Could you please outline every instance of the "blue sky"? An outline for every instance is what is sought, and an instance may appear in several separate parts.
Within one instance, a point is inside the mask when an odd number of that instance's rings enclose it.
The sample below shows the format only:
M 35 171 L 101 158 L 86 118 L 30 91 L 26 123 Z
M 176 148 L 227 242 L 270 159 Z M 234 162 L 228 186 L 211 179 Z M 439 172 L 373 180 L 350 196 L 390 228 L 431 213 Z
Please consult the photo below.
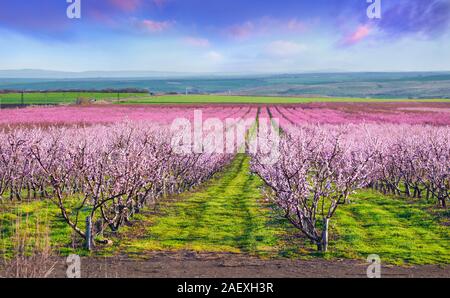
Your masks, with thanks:
M 380 20 L 372 20 L 367 17 L 366 10 L 369 5 L 365 0 L 191 0 L 81 0 L 82 19 L 68 19 L 66 15 L 67 0 L 0 0 L 0 69 L 44 69 L 70 71 L 102 70 L 106 71 L 131 70 L 191 72 L 258 72 L 262 73 L 320 71 L 338 70 L 343 71 L 411 71 L 450 70 L 450 0 L 381 0 L 382 15 Z

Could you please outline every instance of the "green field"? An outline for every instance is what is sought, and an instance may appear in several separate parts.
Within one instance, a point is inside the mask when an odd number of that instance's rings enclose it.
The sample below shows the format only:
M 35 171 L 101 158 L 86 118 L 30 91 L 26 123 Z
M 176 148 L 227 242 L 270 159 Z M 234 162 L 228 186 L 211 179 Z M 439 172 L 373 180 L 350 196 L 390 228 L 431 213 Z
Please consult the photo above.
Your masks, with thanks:
M 357 98 L 337 98 L 325 97 L 321 98 L 317 97 L 313 98 L 285 97 L 237 96 L 212 95 L 171 95 L 166 96 L 156 96 L 124 100 L 120 101 L 119 104 L 212 104 L 275 104 L 292 104 L 301 103 L 324 102 L 450 102 L 450 99 L 379 99 Z
M 24 104 L 28 105 L 37 104 L 60 104 L 75 103 L 78 98 L 82 98 L 100 100 L 109 100 L 121 104 L 290 104 L 320 102 L 450 102 L 450 99 L 381 99 L 359 98 L 343 98 L 321 97 L 286 97 L 254 96 L 237 96 L 215 95 L 174 95 L 150 96 L 140 93 L 124 93 L 86 92 L 44 92 L 40 93 L 25 93 L 22 102 L 22 93 L 16 93 L 0 94 L 0 104 Z
M 249 172 L 249 156 L 239 155 L 225 170 L 196 191 L 165 199 L 135 216 L 133 226 L 123 228 L 118 235 L 105 235 L 114 241 L 113 247 L 98 247 L 94 254 L 109 256 L 126 254 L 138 257 L 145 257 L 147 252 L 160 251 L 174 251 L 221 252 L 242 253 L 267 258 L 291 258 L 364 259 L 370 254 L 378 254 L 384 262 L 394 264 L 450 264 L 450 231 L 443 221 L 448 215 L 448 211 L 430 212 L 434 209 L 431 204 L 408 201 L 387 196 L 368 190 L 361 191 L 352 197 L 352 203 L 339 208 L 335 218 L 331 222 L 330 252 L 326 254 L 316 253 L 316 248 L 284 219 L 281 212 L 265 201 L 261 193 L 263 182 Z M 55 250 L 63 254 L 74 252 L 83 255 L 88 254 L 85 250 L 72 247 L 78 241 L 72 242 L 71 230 L 61 219 L 57 208 L 49 202 L 34 202 L 8 206 L 4 205 L 0 216 L 0 230 L 1 234 L 0 251 L 9 256 L 14 250 L 18 229 L 20 238 L 37 239 L 42 240 L 48 238 Z
M 54 104 L 75 103 L 78 98 L 82 98 L 100 100 L 113 100 L 136 97 L 141 97 L 144 95 L 141 93 L 122 93 L 92 92 L 40 92 L 36 93 L 24 93 L 23 98 L 21 93 L 8 93 L 0 94 L 0 104 L 24 104 L 28 105 L 47 104 Z

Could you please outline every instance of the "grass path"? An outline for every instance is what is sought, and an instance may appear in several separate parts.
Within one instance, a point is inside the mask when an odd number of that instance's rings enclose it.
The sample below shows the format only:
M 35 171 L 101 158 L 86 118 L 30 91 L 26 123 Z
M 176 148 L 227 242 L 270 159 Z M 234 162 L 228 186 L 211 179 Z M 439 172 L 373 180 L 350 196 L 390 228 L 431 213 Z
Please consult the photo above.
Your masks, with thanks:
M 261 197 L 260 192 L 261 182 L 257 177 L 249 174 L 249 158 L 244 155 L 239 155 L 221 177 L 211 182 L 204 190 L 191 194 L 182 195 L 181 199 L 176 202 L 163 202 L 160 208 L 162 216 L 158 217 L 152 225 L 147 228 L 146 235 L 143 239 L 138 239 L 125 244 L 128 250 L 138 252 L 144 250 L 166 250 L 177 249 L 214 252 L 231 252 L 262 253 L 272 250 L 277 241 L 277 236 L 283 230 L 269 224 L 270 218 L 268 209 L 263 207 L 259 201 Z
M 433 205 L 416 202 L 407 202 L 403 199 L 398 199 L 384 196 L 376 192 L 370 191 L 362 191 L 355 195 L 352 204 L 344 206 L 338 210 L 337 215 L 333 220 L 336 234 L 338 234 L 331 246 L 335 256 L 341 256 L 349 258 L 357 258 L 366 256 L 370 254 L 378 254 L 382 259 L 395 264 L 409 263 L 414 264 L 436 264 L 443 263 L 450 264 L 450 229 L 448 225 L 438 223 L 443 219 L 448 218 L 448 211 L 438 210 Z M 435 214 L 433 214 L 425 209 L 434 210 Z

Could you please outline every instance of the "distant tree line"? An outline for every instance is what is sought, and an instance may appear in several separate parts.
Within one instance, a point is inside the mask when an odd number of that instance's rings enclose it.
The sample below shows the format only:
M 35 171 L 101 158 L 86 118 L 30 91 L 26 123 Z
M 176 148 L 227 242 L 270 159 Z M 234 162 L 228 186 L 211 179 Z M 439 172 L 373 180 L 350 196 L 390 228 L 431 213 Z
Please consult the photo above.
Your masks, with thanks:
M 12 89 L 8 89 L 0 90 L 0 94 L 17 93 L 23 93 L 21 92 L 30 93 L 72 93 L 76 92 L 81 93 L 91 93 L 95 92 L 102 93 L 150 93 L 150 91 L 146 89 L 134 88 L 113 89 L 107 88 L 109 89 L 63 89 L 41 90 L 32 90 Z

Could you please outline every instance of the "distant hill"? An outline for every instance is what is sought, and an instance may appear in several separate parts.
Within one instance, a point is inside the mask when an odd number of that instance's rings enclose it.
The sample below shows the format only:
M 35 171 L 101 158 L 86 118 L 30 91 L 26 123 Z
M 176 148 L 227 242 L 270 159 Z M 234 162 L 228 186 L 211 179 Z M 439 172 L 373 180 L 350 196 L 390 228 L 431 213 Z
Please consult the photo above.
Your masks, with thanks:
M 0 71 L 0 90 L 94 90 L 134 88 L 150 90 L 155 93 L 186 93 L 207 93 L 240 95 L 309 96 L 393 98 L 450 98 L 450 72 L 409 72 L 383 73 L 379 72 L 349 73 L 313 73 L 268 75 L 258 74 L 251 75 L 219 74 L 193 74 L 153 72 L 92 72 L 74 73 L 28 70 L 19 70 L 15 71 Z
M 135 77 L 133 78 L 144 77 L 148 78 L 155 77 L 168 77 L 194 75 L 190 73 L 167 72 L 145 71 L 96 71 L 74 72 L 68 72 L 47 70 L 29 69 L 22 69 L 20 70 L 0 70 L 0 78 L 17 79 L 72 79 L 95 78 L 120 78 Z

